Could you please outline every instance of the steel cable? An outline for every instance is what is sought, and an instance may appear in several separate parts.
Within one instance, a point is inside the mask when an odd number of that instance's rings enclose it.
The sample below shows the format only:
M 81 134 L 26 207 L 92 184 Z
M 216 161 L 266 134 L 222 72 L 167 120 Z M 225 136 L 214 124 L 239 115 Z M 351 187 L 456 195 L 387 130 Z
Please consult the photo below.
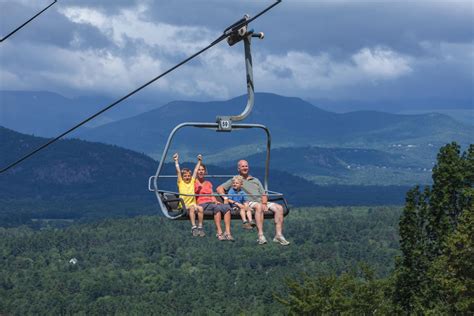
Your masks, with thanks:
M 1 39 L 0 38 L 0 43 L 2 42 L 18 31 L 34 19 L 45 11 L 57 2 L 57 0 L 55 0 L 55 1 L 39 12 L 31 18 L 15 29 L 7 35 Z
M 224 33 L 221 35 L 209 45 L 177 64 L 131 92 L 117 100 L 81 122 L 56 137 L 51 139 L 42 145 L 0 170 L 0 174 L 5 172 L 10 169 L 57 141 L 66 135 L 90 121 L 118 104 L 156 81 L 176 69 L 204 52 L 217 44 L 229 36 L 229 30 L 239 28 L 249 23 L 269 10 L 282 1 L 279 0 L 274 3 L 259 13 L 254 17 L 248 20 L 235 24 L 230 27 L 225 29 Z

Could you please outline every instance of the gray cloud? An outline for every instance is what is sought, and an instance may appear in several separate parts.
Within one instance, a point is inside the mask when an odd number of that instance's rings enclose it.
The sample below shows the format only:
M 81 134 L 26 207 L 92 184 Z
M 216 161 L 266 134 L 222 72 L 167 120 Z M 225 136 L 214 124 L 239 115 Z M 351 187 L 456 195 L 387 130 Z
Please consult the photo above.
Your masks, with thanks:
M 253 28 L 266 33 L 266 39 L 253 43 L 256 88 L 270 92 L 314 98 L 340 98 L 345 96 L 366 99 L 383 97 L 402 98 L 408 93 L 412 96 L 430 96 L 434 95 L 472 98 L 474 44 L 472 1 L 373 1 L 359 2 L 339 1 L 285 1 L 253 23 Z M 0 45 L 0 89 L 50 90 L 75 95 L 98 93 L 114 96 L 122 94 L 147 81 L 168 67 L 202 47 L 219 35 L 225 27 L 246 13 L 254 14 L 268 5 L 272 1 L 146 1 L 122 1 L 62 0 L 26 28 Z M 165 94 L 180 98 L 224 99 L 245 92 L 242 48 L 221 44 L 144 92 L 155 96 Z M 0 32 L 5 33 L 12 25 L 27 18 L 50 1 L 24 1 L 1 3 L 2 21 Z

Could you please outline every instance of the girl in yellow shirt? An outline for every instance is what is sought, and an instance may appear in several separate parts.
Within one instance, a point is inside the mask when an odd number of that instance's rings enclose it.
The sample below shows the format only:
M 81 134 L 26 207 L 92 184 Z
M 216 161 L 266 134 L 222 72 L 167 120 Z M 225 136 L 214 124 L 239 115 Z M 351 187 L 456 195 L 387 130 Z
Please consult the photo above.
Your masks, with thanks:
M 182 198 L 185 205 L 184 206 L 188 209 L 189 213 L 190 220 L 192 225 L 192 235 L 197 236 L 204 237 L 205 233 L 203 229 L 203 208 L 196 203 L 195 192 L 195 180 L 197 175 L 197 171 L 202 161 L 202 156 L 200 155 L 197 156 L 198 161 L 194 170 L 193 174 L 191 174 L 191 170 L 187 168 L 180 169 L 179 162 L 179 157 L 178 153 L 174 153 L 173 157 L 175 164 L 177 176 L 177 184 L 180 195 L 181 193 L 180 198 Z M 196 226 L 195 221 L 195 217 L 196 211 L 198 216 L 198 226 Z

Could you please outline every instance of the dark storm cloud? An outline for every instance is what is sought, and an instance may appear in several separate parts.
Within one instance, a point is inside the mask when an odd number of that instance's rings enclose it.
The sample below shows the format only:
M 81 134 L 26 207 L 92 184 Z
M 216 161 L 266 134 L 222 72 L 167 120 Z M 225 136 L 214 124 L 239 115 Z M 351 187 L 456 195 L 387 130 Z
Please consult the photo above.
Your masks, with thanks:
M 255 21 L 253 25 L 257 31 L 264 31 L 271 40 L 264 43 L 269 50 L 283 52 L 290 49 L 316 53 L 322 51 L 343 55 L 351 54 L 362 47 L 381 45 L 388 46 L 400 52 L 412 54 L 424 54 L 419 45 L 421 41 L 450 42 L 470 42 L 474 38 L 472 1 L 313 1 L 297 1 L 284 1 L 266 15 Z M 219 31 L 246 13 L 255 14 L 273 1 L 244 1 L 240 2 L 220 1 L 183 1 L 152 2 L 148 14 L 151 20 L 158 20 L 170 23 L 193 25 L 201 25 Z
M 60 6 L 73 1 L 59 1 L 38 17 L 12 36 L 7 40 L 16 43 L 26 42 L 35 43 L 40 43 L 57 46 L 63 48 L 71 47 L 71 45 L 79 46 L 89 48 L 103 48 L 112 45 L 111 41 L 98 30 L 87 25 L 80 25 L 73 23 L 57 10 Z M 33 6 L 20 3 L 1 3 L 2 20 L 0 34 L 5 35 L 26 21 L 53 1 L 37 1 Z
M 283 2 L 253 23 L 252 27 L 266 34 L 266 40 L 253 42 L 256 77 L 256 86 L 267 91 L 298 96 L 335 98 L 355 94 L 365 98 L 378 97 L 403 97 L 407 93 L 422 96 L 436 94 L 456 95 L 472 98 L 474 33 L 472 25 L 474 18 L 472 1 L 350 1 L 340 0 L 300 1 L 296 0 Z M 65 90 L 85 94 L 96 88 L 114 95 L 114 88 L 120 87 L 125 90 L 145 80 L 203 46 L 220 34 L 224 28 L 247 13 L 254 15 L 274 1 L 242 1 L 194 0 L 162 1 L 140 0 L 132 1 L 60 0 L 53 7 L 1 47 L 0 89 L 19 88 L 28 89 L 47 81 L 60 92 Z M 238 79 L 242 74 L 242 49 L 239 44 L 230 48 L 222 43 L 169 78 L 175 83 L 169 86 L 177 96 L 212 98 L 219 93 L 223 98 L 240 93 Z M 34 1 L 20 0 L 16 2 L 0 2 L 2 15 L 1 30 L 2 34 L 51 2 L 46 0 Z M 100 85 L 109 80 L 117 80 L 110 87 Z

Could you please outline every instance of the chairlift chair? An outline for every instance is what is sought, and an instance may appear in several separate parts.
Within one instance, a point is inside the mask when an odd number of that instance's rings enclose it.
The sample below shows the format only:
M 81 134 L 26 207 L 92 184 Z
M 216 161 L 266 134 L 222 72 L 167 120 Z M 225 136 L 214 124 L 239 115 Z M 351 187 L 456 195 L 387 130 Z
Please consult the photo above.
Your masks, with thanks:
M 232 30 L 227 40 L 229 45 L 233 45 L 243 39 L 244 44 L 247 81 L 247 103 L 245 109 L 240 115 L 232 116 L 217 116 L 216 122 L 207 123 L 203 122 L 185 122 L 178 125 L 171 131 L 165 146 L 155 175 L 151 176 L 148 181 L 148 187 L 149 191 L 154 192 L 157 198 L 159 207 L 164 216 L 170 219 L 188 219 L 188 211 L 185 206 L 183 200 L 180 196 L 179 192 L 164 190 L 159 188 L 159 180 L 165 178 L 176 178 L 176 175 L 163 175 L 163 167 L 172 141 L 176 133 L 183 128 L 196 128 L 213 130 L 217 132 L 230 132 L 248 129 L 259 129 L 264 131 L 266 136 L 266 156 L 264 182 L 263 185 L 269 201 L 281 204 L 283 207 L 285 217 L 289 212 L 289 207 L 282 193 L 268 190 L 268 184 L 270 157 L 271 141 L 271 135 L 269 129 L 265 126 L 261 124 L 238 123 L 234 124 L 234 122 L 240 121 L 246 118 L 250 113 L 254 104 L 254 93 L 251 50 L 250 52 L 251 38 L 254 37 L 263 38 L 263 33 L 256 34 L 251 30 L 247 30 L 247 24 Z M 240 219 L 240 211 L 235 207 L 231 212 L 231 219 Z M 207 175 L 208 178 L 216 178 L 229 179 L 234 175 Z M 214 214 L 209 210 L 204 210 L 204 219 L 212 219 Z M 266 211 L 264 215 L 267 218 L 273 218 L 273 211 Z M 218 200 L 222 198 L 217 194 L 213 194 Z M 244 19 L 249 19 L 247 14 L 240 22 Z

